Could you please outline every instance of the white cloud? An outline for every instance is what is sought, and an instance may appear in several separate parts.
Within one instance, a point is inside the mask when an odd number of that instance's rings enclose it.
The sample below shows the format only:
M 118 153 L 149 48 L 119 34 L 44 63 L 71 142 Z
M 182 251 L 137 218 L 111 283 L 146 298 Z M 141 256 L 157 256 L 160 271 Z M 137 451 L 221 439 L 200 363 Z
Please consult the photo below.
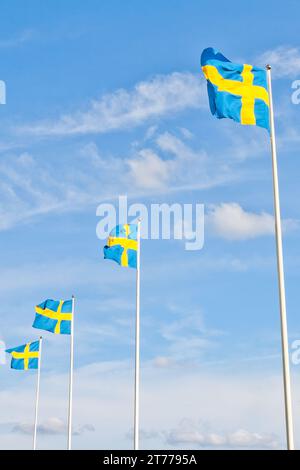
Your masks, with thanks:
M 262 447 L 273 448 L 279 448 L 278 438 L 276 436 L 268 434 L 262 434 L 255 432 L 251 432 L 241 429 L 234 432 L 231 432 L 228 436 L 228 442 L 230 446 L 237 447 L 257 447 L 264 448 Z
M 256 366 L 252 372 L 248 365 L 244 372 L 238 371 L 235 364 L 224 373 L 224 364 L 218 369 L 210 365 L 208 371 L 201 367 L 179 368 L 164 368 L 154 367 L 149 363 L 142 363 L 141 416 L 141 426 L 144 431 L 141 437 L 141 448 L 189 449 L 202 447 L 204 440 L 199 439 L 199 433 L 209 442 L 211 447 L 224 448 L 259 448 L 272 447 L 272 442 L 278 442 L 278 446 L 284 446 L 284 429 L 282 387 L 282 378 L 280 372 L 274 377 L 264 359 L 260 359 L 261 373 Z M 87 431 L 95 429 L 94 432 L 80 432 L 74 436 L 73 443 L 75 449 L 127 449 L 132 447 L 132 440 L 127 437 L 132 427 L 134 360 L 114 362 L 96 362 L 83 367 L 76 368 L 74 379 L 74 424 L 76 432 L 82 428 L 81 423 L 89 423 Z M 41 383 L 41 396 L 40 421 L 46 432 L 38 432 L 38 448 L 63 448 L 67 442 L 63 433 L 66 418 L 68 373 L 61 374 L 56 370 L 52 373 L 47 370 L 45 362 Z M 17 423 L 22 416 L 23 423 L 32 423 L 33 389 L 34 377 L 27 374 L 15 377 L 6 366 L 2 371 L 5 385 L 0 392 L 2 407 L 1 423 Z M 5 426 L 1 433 L 1 448 L 30 448 L 32 436 L 27 427 L 27 433 L 21 432 L 11 433 Z M 52 348 L 48 347 L 47 364 L 54 363 Z M 16 393 L 22 389 L 22 400 L 16 400 Z M 50 416 L 64 417 L 54 421 L 48 420 Z M 299 380 L 293 382 L 296 392 L 299 387 Z
M 130 172 L 129 176 L 137 187 L 147 189 L 164 189 L 172 176 L 170 172 L 172 164 L 172 162 L 163 160 L 154 152 L 150 149 L 142 149 L 138 154 L 136 158 L 132 158 L 127 160 L 128 165 L 130 169 L 129 172 Z
M 67 430 L 67 423 L 57 417 L 53 417 L 46 420 L 42 423 L 38 425 L 37 432 L 43 435 L 53 435 L 66 434 Z M 12 432 L 17 433 L 32 435 L 33 433 L 33 424 L 29 423 L 18 423 L 13 426 Z M 95 431 L 95 429 L 92 425 L 87 424 L 81 425 L 74 428 L 73 434 L 77 436 L 81 434 L 86 431 Z
M 2 155 L 0 166 L 0 230 L 6 230 L 20 223 L 26 223 L 46 214 L 80 211 L 89 205 L 115 199 L 118 194 L 126 194 L 130 197 L 146 197 L 153 194 L 177 192 L 212 188 L 225 184 L 239 178 L 239 172 L 232 169 L 229 162 L 225 162 L 217 156 L 208 156 L 203 150 L 194 148 L 174 135 L 166 132 L 157 136 L 153 148 L 144 146 L 131 152 L 130 157 L 120 158 L 111 155 L 103 156 L 96 145 L 91 142 L 72 155 L 66 155 L 62 161 L 54 162 L 49 159 L 44 161 L 37 157 L 27 153 L 16 154 L 6 153 Z M 209 212 L 206 221 L 217 235 L 230 239 L 246 239 L 273 233 L 273 215 L 264 212 L 260 214 L 247 212 L 234 202 L 212 207 Z M 282 227 L 286 230 L 298 228 L 298 222 L 294 220 L 285 220 Z
M 280 46 L 276 47 L 278 48 L 271 49 L 265 52 L 257 58 L 257 63 L 263 66 L 269 63 L 272 67 L 272 76 L 275 78 L 297 78 L 300 73 L 300 50 L 298 47 Z
M 156 367 L 162 368 L 166 367 L 170 367 L 173 363 L 173 362 L 172 358 L 165 356 L 156 356 L 153 361 L 153 365 Z
M 204 150 L 200 149 L 196 150 L 175 135 L 169 132 L 165 132 L 157 136 L 156 143 L 159 149 L 163 154 L 165 163 L 168 167 L 168 172 L 170 180 L 169 187 L 182 190 L 189 189 L 205 189 L 224 184 L 236 178 L 236 173 L 230 167 L 228 160 L 225 164 L 217 155 L 212 155 L 208 156 Z
M 213 206 L 208 213 L 207 220 L 209 226 L 216 235 L 229 240 L 242 240 L 255 238 L 274 234 L 275 227 L 273 215 L 262 211 L 260 214 L 245 211 L 238 203 L 223 203 L 222 204 Z M 287 219 L 282 222 L 283 229 L 286 231 L 298 228 L 298 220 Z
M 262 448 L 277 449 L 279 446 L 278 437 L 271 434 L 252 432 L 250 432 L 244 429 L 239 429 L 235 431 L 223 432 L 217 432 L 210 430 L 208 424 L 202 425 L 198 425 L 189 420 L 184 420 L 177 429 L 172 430 L 166 433 L 166 441 L 170 444 L 175 446 L 188 445 L 196 446 L 202 448 L 231 448 L 235 449 L 240 448 L 244 449 L 251 448 Z
M 133 192 L 136 188 L 129 188 L 128 179 L 125 174 L 130 171 L 125 160 L 112 157 L 104 158 L 99 154 L 97 147 L 93 144 L 89 144 L 72 155 L 65 155 L 65 158 L 59 161 L 45 160 L 38 155 L 5 153 L 1 156 L 0 169 L 0 230 L 6 230 L 20 223 L 26 223 L 38 217 L 52 213 L 73 212 L 80 210 L 90 204 L 96 205 L 101 201 L 116 198 L 116 189 L 122 193 Z
M 174 72 L 168 75 L 157 75 L 147 81 L 138 82 L 132 90 L 120 89 L 112 93 L 104 95 L 98 100 L 93 101 L 86 111 L 79 111 L 73 114 L 63 115 L 55 122 L 45 122 L 23 127 L 20 131 L 38 135 L 69 135 L 95 133 L 104 133 L 119 129 L 124 129 L 138 126 L 150 119 L 181 111 L 187 108 L 198 108 L 202 106 L 204 101 L 204 92 L 203 83 L 198 76 L 187 72 Z
M 255 214 L 256 213 L 246 212 L 238 203 L 224 203 L 218 206 L 214 206 L 210 211 L 208 215 L 208 222 L 214 233 L 226 239 L 233 240 L 240 240 L 258 237 L 265 235 L 272 235 L 274 232 L 274 220 L 273 216 L 267 213 Z
M 217 159 L 209 158 L 204 150 L 195 150 L 181 139 L 167 131 L 158 135 L 155 140 L 156 148 L 147 147 L 137 151 L 135 155 L 126 160 L 129 170 L 128 176 L 132 185 L 137 188 L 142 188 L 146 191 L 153 190 L 169 191 L 190 189 L 205 189 L 213 187 L 233 179 L 235 175 L 233 171 L 229 171 L 229 166 L 217 165 Z
M 25 152 L 18 154 L 5 151 L 1 156 L 0 169 L 0 230 L 6 230 L 19 223 L 25 223 L 37 217 L 51 213 L 74 212 L 92 204 L 114 199 L 118 194 L 126 194 L 130 197 L 161 193 L 210 188 L 234 180 L 235 174 L 228 164 L 217 164 L 217 158 L 208 158 L 205 152 L 200 149 L 195 150 L 177 137 L 167 132 L 158 135 L 154 143 L 148 146 L 142 145 L 131 150 L 129 156 L 123 158 L 112 155 L 103 155 L 92 141 L 70 154 L 64 155 L 64 159 L 43 159 L 38 155 L 32 155 Z

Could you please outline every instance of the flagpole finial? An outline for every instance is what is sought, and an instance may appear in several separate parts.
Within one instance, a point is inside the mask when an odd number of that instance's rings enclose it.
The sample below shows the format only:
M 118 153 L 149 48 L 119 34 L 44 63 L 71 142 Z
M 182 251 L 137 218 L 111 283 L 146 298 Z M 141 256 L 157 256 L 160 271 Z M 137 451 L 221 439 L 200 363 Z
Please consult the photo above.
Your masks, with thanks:
M 269 64 L 267 64 L 266 67 L 267 70 L 271 70 L 271 65 Z

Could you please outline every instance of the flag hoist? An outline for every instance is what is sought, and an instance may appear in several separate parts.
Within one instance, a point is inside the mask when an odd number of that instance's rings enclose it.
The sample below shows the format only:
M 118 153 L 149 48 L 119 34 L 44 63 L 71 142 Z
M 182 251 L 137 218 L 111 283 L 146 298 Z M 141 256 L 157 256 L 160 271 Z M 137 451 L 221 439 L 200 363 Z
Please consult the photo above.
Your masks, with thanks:
M 107 241 L 107 245 L 104 248 L 104 258 L 113 260 L 122 266 L 136 269 L 136 308 L 135 331 L 135 369 L 134 392 L 134 450 L 139 450 L 139 411 L 140 371 L 140 250 L 141 228 L 141 220 L 139 219 L 137 224 L 124 224 L 116 226 L 110 233 Z
M 71 451 L 72 441 L 72 419 L 73 385 L 74 350 L 74 313 L 75 299 L 73 295 L 71 300 L 56 300 L 48 299 L 35 307 L 36 316 L 33 325 L 33 327 L 51 332 L 55 334 L 61 334 L 70 335 L 70 364 L 69 387 L 68 414 L 68 426 L 67 449 Z
M 230 61 L 218 51 L 212 48 L 208 48 L 203 51 L 201 58 L 201 64 L 203 72 L 206 78 L 211 112 L 218 118 L 229 118 L 245 125 L 254 125 L 262 127 L 268 130 L 270 134 L 272 161 L 273 186 L 277 263 L 281 328 L 284 394 L 286 430 L 287 446 L 290 451 L 294 449 L 293 423 L 291 393 L 287 321 L 282 244 L 282 234 L 280 210 L 278 174 L 274 118 L 271 77 L 271 66 L 267 65 L 266 70 L 247 64 L 237 64 Z
M 40 337 L 38 341 L 30 342 L 14 348 L 7 349 L 6 352 L 12 355 L 11 364 L 11 368 L 18 370 L 26 370 L 37 369 L 37 385 L 36 392 L 35 413 L 35 417 L 33 431 L 33 450 L 36 450 L 37 436 L 38 415 L 39 407 L 40 385 L 41 360 L 42 352 L 42 337 Z

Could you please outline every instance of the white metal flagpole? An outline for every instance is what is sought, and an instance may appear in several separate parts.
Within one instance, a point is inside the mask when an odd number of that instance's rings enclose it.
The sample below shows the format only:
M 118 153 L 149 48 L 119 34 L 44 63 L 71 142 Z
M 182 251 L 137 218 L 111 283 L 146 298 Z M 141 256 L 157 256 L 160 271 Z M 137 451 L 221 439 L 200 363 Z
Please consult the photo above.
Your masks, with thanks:
M 141 221 L 139 218 L 137 226 L 137 258 L 136 281 L 136 320 L 135 355 L 135 384 L 134 407 L 134 450 L 139 450 L 139 392 L 140 370 L 140 253 L 141 225 Z
M 72 317 L 71 324 L 70 347 L 70 366 L 69 389 L 69 398 L 68 421 L 68 450 L 71 450 L 72 446 L 72 415 L 73 393 L 73 377 L 74 355 L 74 322 L 75 298 L 72 294 Z
M 282 238 L 281 218 L 280 211 L 279 189 L 278 178 L 277 157 L 275 131 L 274 119 L 274 115 L 272 95 L 271 66 L 267 65 L 266 67 L 270 102 L 270 129 L 272 160 L 273 182 L 275 222 L 277 261 L 278 278 L 281 326 L 282 357 L 283 365 L 284 398 L 285 402 L 285 414 L 286 428 L 287 446 L 288 450 L 294 450 L 293 420 L 292 411 L 291 389 L 289 359 L 289 348 L 287 322 L 285 289 L 283 259 Z
M 40 384 L 41 361 L 42 357 L 42 337 L 40 337 L 39 340 L 39 353 L 38 362 L 37 383 L 36 395 L 35 416 L 34 428 L 33 439 L 33 450 L 36 450 L 37 434 L 38 413 L 39 405 Z

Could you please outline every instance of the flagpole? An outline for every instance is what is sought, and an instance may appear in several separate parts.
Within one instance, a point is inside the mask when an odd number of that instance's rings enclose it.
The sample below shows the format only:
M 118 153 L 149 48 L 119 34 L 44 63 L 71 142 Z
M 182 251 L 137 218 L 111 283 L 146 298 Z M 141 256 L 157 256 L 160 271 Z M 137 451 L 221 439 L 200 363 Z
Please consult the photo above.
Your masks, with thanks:
M 284 389 L 285 411 L 286 434 L 288 450 L 294 450 L 293 419 L 292 412 L 291 387 L 289 360 L 289 349 L 288 336 L 285 292 L 284 271 L 283 260 L 282 237 L 279 191 L 277 160 L 276 140 L 275 135 L 274 115 L 272 94 L 271 65 L 266 65 L 270 104 L 270 130 L 272 161 L 273 183 L 275 218 L 276 246 L 279 294 L 280 309 L 281 327 L 282 358 L 283 364 L 283 375 Z
M 137 226 L 137 258 L 136 281 L 136 321 L 135 344 L 135 384 L 134 407 L 134 450 L 139 450 L 139 393 L 140 371 L 140 255 L 141 221 L 139 218 Z
M 72 446 L 72 418 L 73 390 L 73 378 L 74 356 L 74 316 L 75 298 L 72 294 L 72 317 L 71 324 L 70 347 L 70 366 L 69 389 L 69 398 L 68 421 L 68 450 L 71 450 Z
M 39 405 L 40 385 L 40 373 L 41 369 L 42 349 L 42 337 L 40 337 L 39 340 L 39 353 L 38 362 L 37 383 L 36 395 L 35 416 L 34 430 L 33 439 L 33 450 L 36 450 L 37 434 L 38 413 Z

